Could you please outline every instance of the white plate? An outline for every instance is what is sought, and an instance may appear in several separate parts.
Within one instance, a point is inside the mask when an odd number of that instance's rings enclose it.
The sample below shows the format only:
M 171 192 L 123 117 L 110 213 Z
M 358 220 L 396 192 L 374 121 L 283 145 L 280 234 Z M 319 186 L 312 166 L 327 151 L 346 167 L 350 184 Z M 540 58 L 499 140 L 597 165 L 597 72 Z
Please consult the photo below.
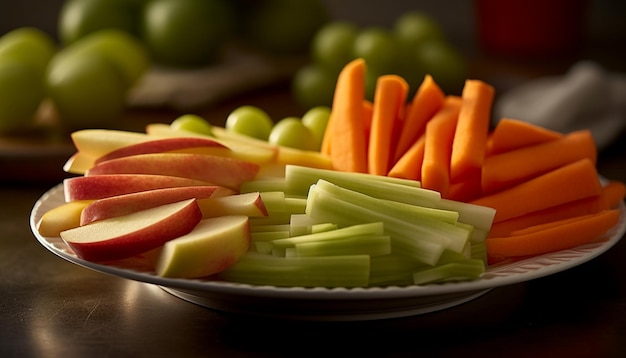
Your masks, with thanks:
M 620 240 L 626 231 L 626 207 L 622 201 L 619 208 L 621 213 L 619 223 L 607 233 L 604 240 L 570 249 L 534 257 L 515 262 L 510 262 L 489 266 L 481 279 L 475 281 L 422 286 L 371 288 L 312 288 L 263 286 L 193 279 L 176 279 L 160 277 L 151 272 L 143 272 L 88 262 L 77 257 L 59 237 L 43 237 L 37 233 L 36 224 L 45 212 L 64 203 L 63 186 L 58 184 L 47 192 L 34 205 L 30 219 L 31 229 L 39 242 L 51 252 L 75 264 L 100 272 L 160 286 L 166 291 L 182 299 L 216 310 L 241 314 L 293 319 L 337 321 L 382 319 L 422 314 L 452 307 L 474 299 L 494 288 L 527 281 L 553 274 L 575 267 L 596 257 L 608 250 Z

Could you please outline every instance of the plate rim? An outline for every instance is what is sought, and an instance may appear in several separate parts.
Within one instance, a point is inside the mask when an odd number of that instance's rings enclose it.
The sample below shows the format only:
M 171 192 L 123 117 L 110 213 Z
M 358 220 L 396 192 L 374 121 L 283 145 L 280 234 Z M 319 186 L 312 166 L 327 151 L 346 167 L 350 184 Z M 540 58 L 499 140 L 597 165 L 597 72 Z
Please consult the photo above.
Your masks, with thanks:
M 454 282 L 436 285 L 425 285 L 344 288 L 308 287 L 284 287 L 265 285 L 255 285 L 222 281 L 214 281 L 199 279 L 163 278 L 149 272 L 144 272 L 86 261 L 56 247 L 49 240 L 53 238 L 43 236 L 38 233 L 37 224 L 43 214 L 42 209 L 52 201 L 64 202 L 63 182 L 46 191 L 34 204 L 29 219 L 31 230 L 38 242 L 50 252 L 72 263 L 94 271 L 119 277 L 176 289 L 197 291 L 217 294 L 222 293 L 258 297 L 329 300 L 367 300 L 393 298 L 405 298 L 442 295 L 491 289 L 503 286 L 525 282 L 565 271 L 594 259 L 610 249 L 621 240 L 626 232 L 626 206 L 623 200 L 619 205 L 620 221 L 601 240 L 573 248 L 519 260 L 504 262 L 488 266 L 484 276 L 477 280 L 462 282 Z M 511 269 L 520 271 L 510 275 L 501 273 Z M 541 268 L 528 268 L 540 262 Z M 574 259 L 567 258 L 574 254 Z

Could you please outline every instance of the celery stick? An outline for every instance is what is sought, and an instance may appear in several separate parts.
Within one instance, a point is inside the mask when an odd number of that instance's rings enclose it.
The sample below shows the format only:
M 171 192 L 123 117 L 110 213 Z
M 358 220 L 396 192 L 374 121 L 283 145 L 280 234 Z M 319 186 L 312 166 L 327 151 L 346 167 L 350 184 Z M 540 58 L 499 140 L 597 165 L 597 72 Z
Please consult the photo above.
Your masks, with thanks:
M 392 251 L 406 255 L 426 264 L 435 265 L 444 249 L 449 245 L 449 238 L 436 233 L 432 234 L 432 230 L 426 230 L 418 225 L 395 218 L 375 210 L 368 209 L 355 204 L 344 201 L 326 193 L 321 193 L 316 190 L 312 190 L 309 196 L 307 207 L 307 214 L 319 220 L 335 222 L 340 228 L 365 223 L 384 222 L 384 232 L 392 238 Z
M 255 232 L 251 232 L 251 239 L 255 241 L 271 241 L 279 239 L 282 239 L 290 237 L 290 233 L 287 229 L 283 231 L 277 231 Z
M 265 191 L 260 193 L 261 197 L 269 215 L 278 213 L 285 212 L 286 208 L 284 192 L 278 191 Z
M 301 214 L 305 213 L 306 202 L 306 198 L 300 198 L 286 197 L 285 200 L 285 211 L 290 213 L 291 214 Z
M 459 214 L 455 211 L 445 210 L 400 202 L 377 198 L 373 196 L 335 184 L 325 180 L 321 179 L 315 185 L 316 190 L 322 190 L 350 202 L 359 204 L 360 202 L 364 206 L 375 206 L 380 210 L 384 211 L 391 215 L 403 220 L 409 221 L 425 219 L 431 219 L 454 224 L 457 222 Z
M 316 224 L 312 225 L 310 230 L 312 234 L 324 232 L 338 229 L 338 226 L 334 223 L 319 223 L 321 224 Z
M 485 241 L 489 233 L 489 231 L 475 227 L 470 236 L 470 242 L 475 243 L 480 243 Z
M 275 248 L 283 248 L 294 247 L 297 243 L 331 240 L 355 236 L 372 235 L 383 235 L 384 230 L 382 222 L 368 222 L 344 227 L 333 230 L 318 233 L 289 237 L 291 238 L 280 239 L 271 241 Z
M 263 285 L 298 287 L 367 287 L 369 278 L 370 260 L 369 255 L 357 255 L 309 257 L 284 258 L 248 252 L 238 262 L 219 274 L 219 278 L 234 282 Z
M 285 224 L 285 225 L 289 224 L 290 220 L 291 214 L 287 212 L 278 213 L 264 217 L 253 217 L 249 218 L 249 223 L 253 231 L 255 226 L 272 225 L 280 225 Z
M 251 247 L 251 248 L 255 249 L 250 251 L 255 252 L 262 254 L 270 255 L 272 251 L 273 246 L 269 242 L 263 241 L 253 241 Z
M 413 283 L 417 285 L 454 281 L 474 280 L 479 278 L 484 273 L 485 267 L 483 260 L 469 259 L 461 261 L 453 262 L 419 271 L 415 272 L 413 275 Z
M 417 261 L 402 255 L 392 253 L 389 255 L 377 256 L 371 257 L 370 268 L 370 286 L 389 286 L 391 285 L 404 286 L 413 284 L 413 272 L 432 266 L 422 264 Z
M 268 232 L 275 231 L 273 232 L 280 231 L 289 231 L 290 229 L 290 225 L 288 224 L 275 224 L 273 225 L 256 225 L 253 227 L 251 227 L 251 232 Z
M 306 195 L 311 185 L 315 184 L 319 179 L 323 179 L 346 188 L 350 189 L 376 197 L 389 200 L 411 204 L 427 206 L 431 207 L 437 204 L 441 197 L 438 192 L 421 188 L 418 181 L 360 173 L 352 173 L 321 169 L 310 168 L 299 166 L 287 166 L 286 174 L 287 192 L 290 195 Z
M 395 221 L 399 221 L 415 226 L 414 238 L 422 238 L 425 236 L 436 238 L 437 236 L 442 241 L 447 242 L 447 247 L 458 252 L 462 251 L 469 240 L 470 231 L 464 226 L 459 226 L 437 219 L 443 216 L 441 213 L 448 213 L 448 211 L 442 211 L 429 208 L 423 208 L 402 203 L 395 203 L 385 200 L 379 199 L 338 186 L 321 179 L 311 190 L 323 193 L 336 197 L 338 199 L 378 212 L 383 212 L 380 214 L 391 218 Z
M 377 256 L 391 254 L 391 246 L 389 236 L 381 235 L 365 235 L 363 236 L 354 236 L 324 241 L 304 242 L 295 244 L 295 255 L 298 257 L 323 256 L 352 255 L 364 255 Z
M 459 221 L 465 223 L 469 224 L 475 227 L 486 231 L 490 231 L 495 214 L 495 209 L 464 202 L 455 201 L 447 199 L 441 199 L 439 203 L 435 207 L 447 210 L 455 211 L 459 213 Z
M 240 193 L 255 192 L 266 192 L 273 191 L 286 192 L 286 182 L 284 178 L 268 178 L 266 179 L 261 179 L 249 181 L 242 183 L 240 187 Z
M 477 259 L 482 260 L 486 265 L 487 263 L 487 251 L 485 242 L 479 242 L 477 243 L 471 243 L 470 248 L 470 257 L 473 259 Z

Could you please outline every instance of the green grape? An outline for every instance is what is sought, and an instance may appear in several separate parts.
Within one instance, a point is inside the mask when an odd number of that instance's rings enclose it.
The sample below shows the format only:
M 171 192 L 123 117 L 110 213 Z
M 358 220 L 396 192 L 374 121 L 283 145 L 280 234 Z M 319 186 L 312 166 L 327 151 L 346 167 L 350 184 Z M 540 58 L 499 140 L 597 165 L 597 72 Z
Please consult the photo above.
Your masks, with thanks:
M 337 73 L 349 62 L 354 58 L 353 47 L 359 31 L 357 27 L 353 24 L 348 22 L 334 22 L 326 25 L 319 30 L 313 39 L 311 52 L 314 60 L 321 66 L 333 72 Z
M 412 11 L 401 15 L 395 22 L 393 26 L 393 34 L 398 39 L 400 44 L 409 48 L 416 46 L 427 41 L 444 41 L 444 34 L 438 23 L 428 15 L 417 11 Z
M 337 77 L 338 76 L 315 64 L 309 64 L 299 69 L 294 76 L 292 80 L 292 92 L 295 98 L 296 102 L 305 108 L 308 108 L 319 105 L 324 105 L 329 106 L 332 104 Z
M 75 56 L 80 56 L 85 53 L 92 53 L 104 57 L 118 68 L 129 87 L 136 83 L 140 78 L 148 69 L 150 65 L 150 60 L 148 54 L 143 45 L 138 39 L 124 31 L 113 29 L 104 29 L 92 33 L 82 38 L 66 48 L 66 52 L 71 52 Z
M 41 75 L 26 63 L 13 61 L 2 61 L 0 64 L 0 134 L 5 134 L 19 131 L 27 128 L 32 124 L 34 115 L 44 97 L 45 92 Z
M 44 73 L 49 61 L 53 57 L 57 50 L 54 40 L 47 34 L 37 28 L 27 27 L 21 27 L 7 33 L 0 38 L 0 61 L 10 61 L 21 62 L 29 65 L 42 76 Z
M 130 33 L 136 33 L 136 20 L 138 8 L 138 2 L 125 0 L 69 0 L 64 2 L 59 14 L 58 23 L 58 34 L 62 44 L 66 46 L 93 32 L 104 29 L 118 29 Z
M 268 141 L 272 144 L 305 150 L 316 150 L 316 142 L 313 134 L 302 122 L 298 117 L 286 117 L 275 124 L 269 136 Z
M 87 53 L 77 56 L 64 56 L 60 53 L 51 61 L 46 80 L 47 92 L 65 124 L 74 128 L 82 128 L 90 126 L 108 126 L 122 115 L 126 104 L 126 84 L 117 68 L 104 58 L 95 54 Z
M 209 136 L 213 136 L 211 124 L 203 118 L 197 115 L 191 114 L 187 114 L 180 116 L 173 120 L 170 125 L 171 129 L 188 131 Z
M 252 137 L 263 140 L 267 140 L 274 124 L 269 115 L 264 111 L 256 106 L 246 105 L 237 108 L 230 113 L 225 122 L 225 127 L 227 130 Z
M 447 43 L 439 41 L 430 41 L 416 47 L 414 51 L 416 62 L 426 73 L 430 74 L 433 78 L 446 92 L 460 94 L 466 75 L 466 64 L 465 60 L 460 53 Z
M 321 145 L 330 115 L 331 109 L 327 106 L 317 106 L 312 108 L 305 112 L 301 119 L 303 125 L 309 129 L 312 133 L 315 139 L 316 144 L 315 149 L 318 150 L 321 148 Z
M 328 19 L 328 13 L 322 0 L 266 0 L 256 2 L 256 7 L 248 13 L 248 17 L 243 23 L 245 37 L 262 49 L 274 53 L 303 53 L 307 51 L 313 38 L 318 30 Z
M 368 70 L 373 70 L 379 73 L 393 73 L 397 63 L 398 46 L 396 40 L 387 29 L 380 27 L 369 27 L 360 32 L 355 41 L 353 50 L 356 58 L 363 58 L 368 66 Z
M 141 36 L 156 61 L 162 64 L 177 67 L 187 67 L 202 66 L 216 60 L 226 40 L 231 34 L 234 21 L 232 11 L 227 1 L 221 0 L 153 0 L 146 3 L 141 14 Z

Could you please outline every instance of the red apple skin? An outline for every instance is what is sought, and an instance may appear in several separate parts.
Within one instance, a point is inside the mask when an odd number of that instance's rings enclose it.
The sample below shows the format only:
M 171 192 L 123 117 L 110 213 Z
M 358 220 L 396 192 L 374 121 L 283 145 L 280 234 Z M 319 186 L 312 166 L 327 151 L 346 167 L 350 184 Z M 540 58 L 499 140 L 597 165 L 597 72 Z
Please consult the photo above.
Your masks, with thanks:
M 164 277 L 195 278 L 210 276 L 225 270 L 235 263 L 248 251 L 251 241 L 250 227 L 248 217 L 240 215 L 233 215 L 206 219 L 202 220 L 189 234 L 167 242 L 161 251 L 156 267 L 157 274 Z
M 220 197 L 234 194 L 233 190 L 222 187 L 216 186 L 192 186 L 188 187 L 178 187 L 158 189 L 126 194 L 100 199 L 93 202 L 86 206 L 83 210 L 80 217 L 80 225 L 85 225 L 97 221 L 129 214 L 135 212 L 159 206 L 193 198 L 200 199 L 205 199 L 213 197 Z
M 195 199 L 191 199 L 138 212 L 120 217 L 112 218 L 61 232 L 61 238 L 79 257 L 85 260 L 95 262 L 101 262 L 125 259 L 157 248 L 171 240 L 191 232 L 196 225 L 201 221 L 202 215 Z
M 254 179 L 261 167 L 257 164 L 233 158 L 198 154 L 176 153 L 154 153 L 152 154 L 143 154 L 115 159 L 100 163 L 87 171 L 84 176 L 91 176 L 117 174 L 156 174 L 181 177 L 202 181 L 216 185 L 224 186 L 238 191 L 241 183 Z
M 160 175 L 145 175 L 121 174 L 117 175 L 106 175 L 86 177 L 83 176 L 68 178 L 63 181 L 65 200 L 67 202 L 78 200 L 95 200 L 114 196 L 144 191 L 163 188 L 193 186 L 206 186 L 212 184 L 196 180 L 185 178 Z
M 101 157 L 95 160 L 95 164 L 110 160 L 134 155 L 155 153 L 172 152 L 170 151 L 183 152 L 187 150 L 194 152 L 201 152 L 204 148 L 208 151 L 215 149 L 229 150 L 226 146 L 221 143 L 208 138 L 190 137 L 176 137 L 174 138 L 162 138 L 139 143 L 123 147 L 108 153 Z

